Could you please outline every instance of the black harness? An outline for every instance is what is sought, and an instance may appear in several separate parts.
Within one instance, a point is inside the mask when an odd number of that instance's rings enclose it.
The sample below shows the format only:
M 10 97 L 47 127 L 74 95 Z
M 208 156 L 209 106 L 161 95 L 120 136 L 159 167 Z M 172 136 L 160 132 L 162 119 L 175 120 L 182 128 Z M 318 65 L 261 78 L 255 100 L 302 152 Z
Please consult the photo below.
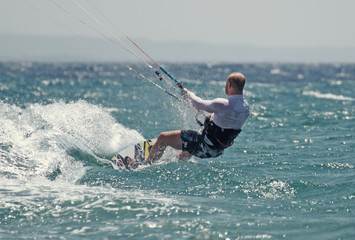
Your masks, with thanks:
M 213 144 L 213 146 L 208 145 L 213 149 L 224 149 L 229 147 L 233 145 L 234 141 L 235 138 L 240 134 L 241 130 L 242 129 L 228 129 L 222 128 L 218 126 L 208 117 L 205 121 L 203 125 L 203 132 L 202 134 L 208 138 Z

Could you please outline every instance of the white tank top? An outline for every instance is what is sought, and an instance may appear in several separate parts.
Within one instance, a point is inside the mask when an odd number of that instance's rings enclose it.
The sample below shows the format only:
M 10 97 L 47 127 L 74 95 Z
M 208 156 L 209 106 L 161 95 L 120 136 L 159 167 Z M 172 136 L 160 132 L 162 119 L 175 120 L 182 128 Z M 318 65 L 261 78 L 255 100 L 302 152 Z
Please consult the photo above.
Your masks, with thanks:
M 207 112 L 212 113 L 211 120 L 220 127 L 228 129 L 241 129 L 244 123 L 249 115 L 249 107 L 248 102 L 244 99 L 243 95 L 232 95 L 228 97 L 228 99 L 223 98 L 219 98 L 212 100 L 204 100 L 198 97 L 192 92 L 188 91 L 188 95 L 193 105 L 194 106 L 199 109 Z

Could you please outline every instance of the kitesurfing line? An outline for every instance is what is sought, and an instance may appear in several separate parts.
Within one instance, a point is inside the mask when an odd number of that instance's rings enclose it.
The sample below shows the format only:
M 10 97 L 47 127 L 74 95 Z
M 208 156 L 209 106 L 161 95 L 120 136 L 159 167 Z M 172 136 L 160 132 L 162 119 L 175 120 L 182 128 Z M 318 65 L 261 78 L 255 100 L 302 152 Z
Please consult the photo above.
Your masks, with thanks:
M 123 35 L 124 35 L 126 39 L 130 42 L 138 49 L 165 73 L 169 78 L 173 80 L 180 90 L 182 97 L 183 95 L 183 101 L 175 95 L 162 88 L 148 79 L 145 79 L 149 81 L 153 84 L 158 86 L 167 93 L 172 96 L 176 99 L 186 104 L 192 106 L 186 100 L 186 93 L 182 84 L 179 80 L 178 80 L 169 72 L 150 56 L 134 41 L 120 28 L 115 24 L 101 11 L 96 7 L 88 0 L 85 1 L 95 10 L 110 24 Z M 99 20 L 92 14 L 75 0 L 73 0 L 76 5 L 83 11 L 97 22 L 101 26 L 119 41 L 128 49 L 130 48 L 118 37 L 110 30 Z M 154 70 L 157 75 L 159 76 L 160 80 L 165 79 L 162 75 L 149 64 L 145 61 L 138 55 L 134 52 L 130 50 L 129 52 L 133 54 L 137 57 L 144 61 L 149 68 Z M 197 115 L 201 115 L 206 116 L 203 112 L 196 108 L 197 114 L 195 117 L 196 120 L 199 125 L 202 125 L 200 121 L 197 119 Z M 171 83 L 167 81 L 169 84 Z
M 164 79 L 167 83 L 173 86 L 170 82 L 165 79 L 160 72 L 155 69 L 148 63 L 137 54 L 133 51 L 119 38 L 94 16 L 88 11 L 84 8 L 75 0 L 72 1 L 83 11 L 92 18 L 102 27 L 107 31 L 121 43 L 119 43 L 101 31 L 86 22 L 76 15 L 53 0 L 48 0 L 53 4 L 64 12 L 90 29 L 94 31 L 117 46 L 125 50 L 133 55 L 142 61 L 148 68 L 152 70 L 158 75 L 160 80 Z M 137 48 L 165 73 L 169 78 L 173 80 L 181 92 L 182 98 L 180 98 L 175 94 L 172 93 L 137 71 L 131 67 L 123 64 L 128 70 L 133 72 L 156 87 L 160 89 L 172 97 L 188 106 L 192 105 L 186 99 L 186 94 L 183 87 L 181 82 L 176 79 L 175 77 L 159 64 L 151 57 L 136 43 L 116 25 L 111 21 L 98 9 L 94 6 L 87 0 L 91 7 L 93 8 L 112 25 L 119 31 Z M 38 11 L 50 19 L 63 27 L 68 30 L 69 29 L 51 16 L 23 0 L 26 4 Z M 205 116 L 201 111 L 195 108 L 197 111 L 197 115 L 201 114 Z M 74 33 L 73 31 L 69 30 L 70 32 Z M 197 118 L 195 117 L 198 123 Z
M 155 72 L 159 77 L 161 81 L 163 77 L 160 72 L 159 72 L 155 69 L 140 56 L 128 47 L 116 34 L 109 29 L 96 17 L 92 14 L 85 8 L 75 0 L 72 0 L 76 5 L 79 8 L 90 17 L 104 29 L 110 34 L 117 40 L 121 43 L 119 47 L 123 48 L 136 57 L 140 59 L 143 63 L 147 65 L 147 67 L 155 71 Z M 99 11 L 97 10 L 99 9 L 95 8 L 96 11 Z M 101 12 L 98 13 L 102 14 Z
M 171 96 L 177 100 L 181 102 L 183 102 L 183 100 L 179 98 L 179 97 L 174 94 L 163 88 L 159 85 L 154 82 L 148 78 L 146 77 L 142 74 L 138 72 L 132 68 L 125 65 L 128 69 L 129 70 L 134 72 L 144 79 L 146 80 L 166 93 Z
M 135 42 L 120 28 L 115 24 L 101 11 L 97 8 L 88 0 L 85 1 L 94 9 L 109 23 L 123 35 L 137 48 L 156 65 L 171 79 L 173 80 L 180 90 L 184 100 L 177 99 L 183 102 L 187 105 L 186 98 L 186 93 L 182 84 L 179 80 L 178 80 L 169 72 L 164 68 L 150 56 Z M 98 19 L 91 14 L 84 8 L 75 0 L 72 0 L 77 3 L 77 6 L 97 21 L 99 21 Z M 203 112 L 196 108 L 194 109 L 198 112 L 195 118 L 199 125 L 201 125 L 201 122 L 197 119 L 197 115 L 200 114 L 206 117 L 206 116 Z M 159 76 L 162 81 L 162 77 L 158 71 L 154 72 Z M 127 48 L 127 45 L 123 43 L 120 39 L 116 37 L 120 42 L 122 42 Z M 100 21 L 100 25 L 103 26 L 103 25 Z
M 169 78 L 173 80 L 183 93 L 184 93 L 182 83 L 178 80 L 169 72 L 164 68 L 156 61 L 150 56 L 134 41 L 124 32 L 115 24 L 104 14 L 97 8 L 88 0 L 86 0 L 93 9 L 94 9 L 107 21 L 123 35 L 138 49 L 147 57 L 161 69 Z M 77 0 L 72 0 L 75 1 Z
M 135 56 L 143 62 L 148 68 L 152 70 L 159 76 L 160 80 L 164 79 L 163 78 L 161 74 L 148 63 L 133 51 L 125 44 L 120 40 L 119 40 L 122 44 L 118 43 L 118 42 L 111 38 L 101 31 L 94 27 L 89 24 L 76 15 L 53 0 L 48 0 L 52 3 L 57 7 L 84 25 L 97 33 L 117 46 L 118 46 L 123 49 Z M 142 74 L 137 72 L 137 71 L 130 67 L 125 65 L 129 70 L 134 72 L 144 79 L 148 81 L 168 94 L 181 102 L 185 102 L 174 94 L 163 88 L 159 85 L 155 83 L 151 80 L 146 77 Z M 86 11 L 77 4 L 78 7 L 85 12 L 90 16 L 95 19 L 97 19 L 94 17 Z M 166 70 L 162 68 L 163 72 L 166 73 L 168 72 Z M 171 78 L 172 76 L 171 74 L 167 75 Z M 139 46 L 136 43 L 135 46 Z M 171 84 L 171 83 L 167 81 L 167 83 Z M 178 87 L 182 88 L 182 85 Z M 104 28 L 107 30 L 105 26 Z M 141 49 L 140 47 L 141 51 L 144 51 Z M 76 2 L 75 0 L 72 1 Z M 118 39 L 120 38 L 115 37 Z M 125 46 L 121 45 L 124 44 Z M 154 63 L 156 63 L 155 60 Z
M 179 80 L 178 80 L 169 72 L 164 68 L 150 56 L 135 42 L 120 28 L 114 23 L 101 11 L 96 7 L 88 0 L 85 1 L 94 9 L 109 23 L 117 30 L 137 48 L 156 65 L 171 79 L 175 82 L 175 83 L 180 89 L 181 93 L 183 96 L 183 100 L 182 100 L 178 98 L 174 95 L 173 97 L 180 101 L 186 103 L 184 104 L 188 105 L 186 99 L 186 93 L 182 84 Z M 100 25 L 104 27 L 106 29 L 101 22 L 84 8 L 75 0 L 72 0 L 77 3 L 77 6 L 98 22 L 100 22 Z M 205 117 L 206 117 L 206 114 L 200 110 L 196 108 L 195 109 L 197 112 L 195 118 L 198 124 L 202 126 L 202 123 L 196 118 L 199 114 Z M 160 73 L 156 71 L 155 73 L 160 77 L 160 81 L 163 78 Z M 115 37 L 127 47 L 126 43 L 125 45 L 117 36 Z M 171 94 L 168 91 L 169 95 Z M 114 34 L 111 35 L 115 36 Z
M 123 49 L 140 59 L 144 64 L 146 64 L 149 68 L 154 70 L 154 68 L 149 65 L 145 60 L 141 58 L 129 48 L 124 46 L 118 42 L 108 36 L 104 33 L 86 22 L 76 15 L 53 0 L 48 0 L 51 2 L 56 6 L 72 17 L 76 20 L 83 24 L 87 27 L 94 31 L 117 46 L 118 46 Z
M 101 11 L 97 8 L 88 0 L 85 1 L 94 9 L 109 23 L 124 36 L 130 42 L 138 49 L 156 65 L 171 79 L 172 79 L 182 92 L 183 88 L 182 83 L 176 79 L 173 75 L 166 70 L 150 56 L 135 42 L 120 28 L 115 24 Z M 73 0 L 80 9 L 82 10 L 91 17 L 98 23 L 114 36 L 126 47 L 129 48 L 126 44 L 115 35 L 112 31 L 108 30 L 106 26 L 94 16 L 86 9 L 75 0 Z M 164 79 L 160 72 L 154 69 L 155 73 L 158 75 L 160 80 Z M 147 66 L 152 69 L 154 68 L 143 60 L 147 65 Z M 140 58 L 140 56 L 136 54 L 134 54 L 136 57 Z M 171 83 L 167 81 L 169 84 Z M 133 50 L 132 53 L 134 53 Z

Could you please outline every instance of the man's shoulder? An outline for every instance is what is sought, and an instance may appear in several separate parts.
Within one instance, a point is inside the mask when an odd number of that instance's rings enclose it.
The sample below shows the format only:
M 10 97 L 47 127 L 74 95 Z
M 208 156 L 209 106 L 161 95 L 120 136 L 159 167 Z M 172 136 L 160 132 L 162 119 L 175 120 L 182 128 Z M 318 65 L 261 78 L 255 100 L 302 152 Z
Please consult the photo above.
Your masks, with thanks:
M 228 99 L 224 98 L 215 98 L 213 101 L 212 99 L 213 103 L 220 104 L 228 104 L 229 100 L 228 102 Z

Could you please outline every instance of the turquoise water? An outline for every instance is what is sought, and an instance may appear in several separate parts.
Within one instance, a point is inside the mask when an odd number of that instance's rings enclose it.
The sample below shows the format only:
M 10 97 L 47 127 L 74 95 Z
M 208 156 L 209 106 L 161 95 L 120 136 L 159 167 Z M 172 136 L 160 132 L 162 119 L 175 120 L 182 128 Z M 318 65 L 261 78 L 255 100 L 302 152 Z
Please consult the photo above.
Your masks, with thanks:
M 355 120 L 355 65 L 330 64 L 326 65 L 308 64 L 168 64 L 164 66 L 183 82 L 184 86 L 204 98 L 224 97 L 224 80 L 231 71 L 242 71 L 247 77 L 245 95 L 251 107 L 251 114 L 235 144 L 219 158 L 205 160 L 194 158 L 186 162 L 179 162 L 175 159 L 164 159 L 156 165 L 131 172 L 114 171 L 109 161 L 113 154 L 128 145 L 146 138 L 154 138 L 162 131 L 181 129 L 199 129 L 194 119 L 195 112 L 119 64 L 39 63 L 4 63 L 0 64 L 0 158 L 0 239 L 304 239 L 355 239 L 355 136 L 354 132 Z M 159 80 L 142 66 L 133 64 L 134 68 L 170 91 L 178 93 L 174 88 Z

